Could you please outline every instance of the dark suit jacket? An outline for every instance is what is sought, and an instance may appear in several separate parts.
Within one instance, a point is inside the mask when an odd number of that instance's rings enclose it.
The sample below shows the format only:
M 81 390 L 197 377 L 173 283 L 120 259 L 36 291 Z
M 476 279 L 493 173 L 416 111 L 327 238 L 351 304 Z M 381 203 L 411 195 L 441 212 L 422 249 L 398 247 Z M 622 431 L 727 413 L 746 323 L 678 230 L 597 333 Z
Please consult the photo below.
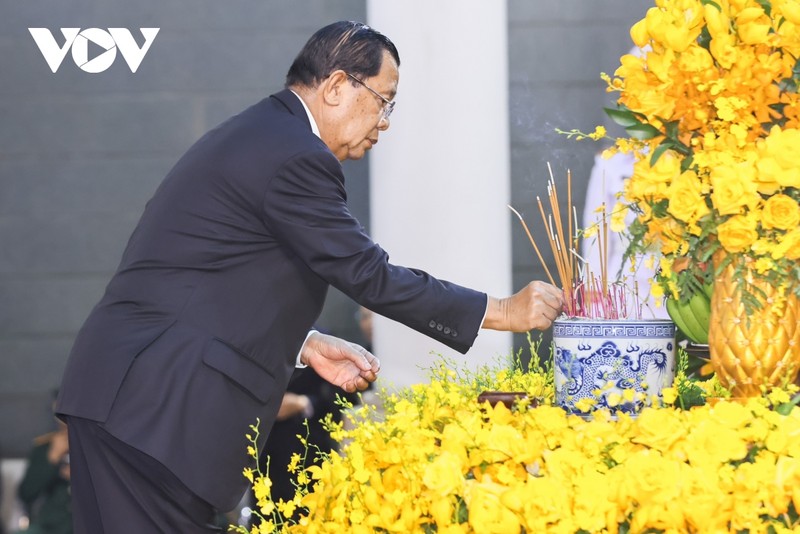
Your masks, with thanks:
M 305 336 L 320 314 L 329 284 L 336 287 L 357 302 L 465 353 L 473 343 L 485 312 L 486 295 L 389 262 L 388 254 L 371 240 L 348 211 L 341 164 L 312 130 L 300 100 L 286 89 L 236 115 L 199 139 L 176 164 L 148 203 L 101 301 L 96 305 L 78 335 L 68 360 L 56 412 L 100 421 L 111 434 L 159 460 L 197 494 L 222 511 L 234 508 L 247 486 L 241 470 L 247 463 L 245 434 L 260 417 L 262 438 L 269 432 Z

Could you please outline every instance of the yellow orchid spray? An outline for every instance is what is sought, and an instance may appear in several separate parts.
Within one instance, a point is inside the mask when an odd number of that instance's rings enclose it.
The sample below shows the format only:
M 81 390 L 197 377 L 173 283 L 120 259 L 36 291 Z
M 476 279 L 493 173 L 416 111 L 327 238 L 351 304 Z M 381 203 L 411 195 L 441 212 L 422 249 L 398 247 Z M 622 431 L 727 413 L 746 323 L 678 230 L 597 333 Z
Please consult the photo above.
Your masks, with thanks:
M 393 393 L 383 392 L 384 410 L 380 416 L 368 403 L 352 409 L 349 427 L 331 426 L 342 450 L 327 455 L 324 462 L 305 471 L 309 480 L 298 488 L 299 519 L 267 514 L 248 533 L 276 532 L 287 533 L 490 533 L 545 532 L 583 533 L 660 532 L 791 532 L 800 530 L 797 508 L 800 503 L 800 411 L 790 400 L 796 388 L 775 391 L 743 403 L 722 400 L 713 405 L 703 404 L 704 391 L 717 396 L 719 385 L 712 381 L 692 382 L 680 377 L 672 391 L 665 392 L 664 400 L 677 402 L 692 389 L 696 405 L 682 409 L 659 403 L 644 409 L 635 419 L 621 413 L 614 419 L 604 409 L 587 418 L 571 415 L 553 404 L 552 376 L 534 360 L 532 370 L 509 369 L 506 361 L 474 371 L 460 370 L 453 362 L 441 357 L 430 370 L 430 382 Z M 513 405 L 481 403 L 477 397 L 486 389 L 525 392 L 529 400 Z M 250 473 L 255 484 L 263 475 Z

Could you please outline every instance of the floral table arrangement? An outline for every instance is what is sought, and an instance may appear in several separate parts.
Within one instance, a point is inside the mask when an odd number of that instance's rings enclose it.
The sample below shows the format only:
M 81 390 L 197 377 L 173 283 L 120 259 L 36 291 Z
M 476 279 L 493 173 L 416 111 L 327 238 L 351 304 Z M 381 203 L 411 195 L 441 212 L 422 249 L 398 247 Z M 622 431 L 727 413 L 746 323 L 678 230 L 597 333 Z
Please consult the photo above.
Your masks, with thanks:
M 299 457 L 288 467 L 298 474 L 297 494 L 291 502 L 271 502 L 268 477 L 246 469 L 257 494 L 260 522 L 248 532 L 367 533 L 478 533 L 561 532 L 566 533 L 683 532 L 800 532 L 800 413 L 783 389 L 743 403 L 724 401 L 704 405 L 703 397 L 723 391 L 715 380 L 691 382 L 680 372 L 675 387 L 664 390 L 663 406 L 646 407 L 636 418 L 621 414 L 613 420 L 607 411 L 597 411 L 588 420 L 553 405 L 553 376 L 534 361 L 529 371 L 510 370 L 505 363 L 471 372 L 460 371 L 453 363 L 442 359 L 431 371 L 431 383 L 409 388 L 385 397 L 385 413 L 378 418 L 373 405 L 355 407 L 349 431 L 332 424 L 333 435 L 343 444 L 341 452 L 329 454 L 322 465 L 302 472 Z M 524 392 L 516 404 L 479 402 L 479 395 L 487 390 Z
M 606 111 L 631 137 L 618 139 L 613 150 L 633 152 L 637 158 L 632 177 L 628 180 L 618 210 L 634 209 L 638 219 L 629 229 L 631 256 L 652 245 L 661 251 L 659 287 L 668 297 L 685 305 L 709 292 L 711 312 L 707 328 L 712 366 L 722 382 L 744 396 L 760 395 L 764 387 L 793 381 L 800 367 L 800 283 L 800 95 L 800 4 L 795 0 L 655 0 L 655 5 L 631 30 L 631 36 L 641 53 L 624 55 L 614 76 L 605 76 L 610 90 L 620 93 L 615 107 Z M 603 137 L 602 127 L 589 136 Z

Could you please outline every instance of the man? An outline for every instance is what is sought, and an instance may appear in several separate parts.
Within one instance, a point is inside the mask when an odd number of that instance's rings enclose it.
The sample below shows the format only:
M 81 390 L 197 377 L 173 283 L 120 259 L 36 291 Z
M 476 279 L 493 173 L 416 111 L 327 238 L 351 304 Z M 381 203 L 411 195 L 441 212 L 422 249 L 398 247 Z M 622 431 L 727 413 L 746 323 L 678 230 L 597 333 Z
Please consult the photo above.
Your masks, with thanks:
M 329 285 L 335 286 L 357 302 L 466 353 L 481 328 L 518 331 L 547 328 L 564 306 L 560 289 L 535 281 L 511 297 L 500 299 L 388 263 L 388 255 L 367 236 L 348 210 L 340 160 L 362 158 L 388 127 L 398 83 L 399 54 L 389 39 L 361 23 L 337 22 L 318 31 L 305 45 L 287 73 L 286 89 L 259 102 L 206 134 L 178 161 L 150 200 L 104 295 L 78 334 L 63 377 L 58 411 L 69 425 L 75 526 L 78 533 L 209 532 L 214 510 L 233 509 L 247 486 L 241 472 L 246 460 L 244 436 L 260 417 L 262 440 L 271 428 L 295 364 L 308 365 L 328 381 L 349 391 L 364 390 L 381 369 L 378 360 L 364 348 L 309 330 L 320 313 Z

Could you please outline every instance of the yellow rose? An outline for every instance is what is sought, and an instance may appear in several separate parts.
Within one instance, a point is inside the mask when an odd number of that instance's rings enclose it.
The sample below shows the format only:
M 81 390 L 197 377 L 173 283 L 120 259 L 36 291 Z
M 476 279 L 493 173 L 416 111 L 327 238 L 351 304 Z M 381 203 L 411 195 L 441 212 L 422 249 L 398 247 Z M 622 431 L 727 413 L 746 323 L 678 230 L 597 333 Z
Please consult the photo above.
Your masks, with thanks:
M 775 159 L 771 157 L 760 157 L 756 163 L 757 174 L 756 181 L 756 186 L 759 193 L 768 195 L 772 195 L 780 189 L 780 185 L 776 178 L 783 173 L 783 170 Z
M 800 144 L 800 130 L 792 128 L 781 129 L 779 126 L 774 126 L 760 147 L 763 151 L 764 155 L 773 157 L 781 168 L 785 170 L 796 169 L 800 168 L 800 153 L 797 149 Z M 787 186 L 796 186 L 799 184 L 780 184 Z
M 745 208 L 753 208 L 760 199 L 755 186 L 755 170 L 753 166 L 745 164 L 719 167 L 712 170 L 710 177 L 712 188 L 712 203 L 715 209 L 722 215 L 731 215 L 744 213 Z
M 800 130 L 793 128 L 787 128 L 783 130 L 778 126 L 774 126 L 765 140 L 758 144 L 759 152 L 759 172 L 763 181 L 773 181 L 784 187 L 800 187 L 800 169 L 797 165 L 797 150 L 800 145 Z
M 688 171 L 683 173 L 675 179 L 669 187 L 668 194 L 670 201 L 668 209 L 669 213 L 675 217 L 687 223 L 694 223 L 701 217 L 709 213 L 709 210 L 705 202 L 705 198 L 702 185 L 695 172 Z
M 762 210 L 762 224 L 765 228 L 769 229 L 773 228 L 781 230 L 786 230 L 797 227 L 800 223 L 800 207 L 795 200 L 787 195 L 781 194 L 776 194 L 767 199 Z
M 720 242 L 727 251 L 733 253 L 743 252 L 747 251 L 750 247 L 758 238 L 755 218 L 751 217 L 736 215 L 718 226 L 718 237 Z
M 784 187 L 792 187 L 796 188 L 800 187 L 800 168 L 783 168 L 780 173 L 776 174 L 775 179 L 777 183 Z

